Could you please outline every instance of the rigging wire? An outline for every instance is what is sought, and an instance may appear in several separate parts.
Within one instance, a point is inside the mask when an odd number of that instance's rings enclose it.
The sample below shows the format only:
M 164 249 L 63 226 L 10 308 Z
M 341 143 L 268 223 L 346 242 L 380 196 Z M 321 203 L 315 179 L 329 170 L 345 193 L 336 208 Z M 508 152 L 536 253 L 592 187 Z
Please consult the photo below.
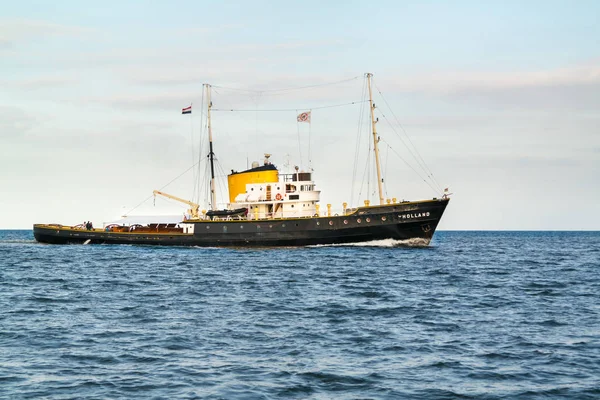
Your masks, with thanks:
M 352 105 L 362 103 L 369 100 L 363 100 L 359 101 L 355 101 L 347 103 L 331 105 L 316 107 L 301 107 L 282 109 L 221 109 L 213 109 L 210 111 L 233 112 L 265 112 L 296 111 L 300 109 L 312 109 L 310 110 L 324 109 Z
M 190 127 L 190 144 L 192 163 L 194 164 L 196 159 L 194 149 L 194 142 L 193 121 L 193 101 L 190 105 L 192 111 L 189 115 Z M 196 169 L 192 169 L 192 179 L 193 185 L 192 196 L 192 200 L 193 202 L 195 188 L 197 179 L 196 174 Z
M 360 76 L 354 77 L 338 81 L 325 83 L 321 84 L 316 84 L 297 87 L 293 87 L 280 89 L 260 90 L 245 89 L 228 87 L 222 86 L 212 86 L 214 87 L 229 90 L 242 92 L 257 93 L 265 94 L 266 93 L 273 93 L 291 91 L 325 86 L 338 84 L 351 81 L 360 78 Z
M 438 188 L 442 192 L 441 187 L 435 178 L 430 168 L 429 168 L 408 134 L 391 107 L 383 95 L 381 91 L 377 86 L 374 81 L 373 84 L 380 95 L 382 99 L 391 113 L 402 130 L 406 138 L 414 150 L 414 153 L 394 127 L 385 115 L 381 113 L 384 118 L 388 123 L 394 133 L 398 136 L 409 152 L 417 162 L 426 174 Z
M 193 168 L 196 167 L 197 163 L 196 163 L 190 167 L 169 182 L 158 189 L 160 191 L 162 190 L 181 177 Z M 124 215 L 126 216 L 133 211 L 139 207 L 153 197 L 154 197 L 154 194 L 153 194 L 134 207 L 126 213 Z
M 229 103 L 230 106 L 231 104 L 227 98 L 227 97 L 223 95 L 223 97 L 218 97 L 222 95 L 221 94 L 218 90 L 215 89 L 215 86 L 210 85 L 211 91 L 211 95 L 212 99 L 218 98 L 220 100 L 218 101 L 222 100 L 225 102 Z M 211 111 L 213 111 L 216 109 L 212 108 L 211 107 Z M 216 94 L 217 96 L 214 95 Z
M 198 158 L 198 166 L 196 176 L 196 180 L 194 184 L 194 189 L 193 196 L 196 196 L 197 203 L 199 203 L 200 197 L 200 178 L 201 172 L 200 163 L 202 159 L 203 148 L 204 136 L 205 138 L 204 131 L 204 97 L 206 91 L 202 90 L 201 104 L 200 129 L 199 137 Z
M 359 190 L 358 199 L 362 198 L 363 188 L 366 182 L 370 181 L 369 180 L 369 171 L 370 157 L 370 153 L 368 153 L 365 163 L 365 164 L 361 181 L 361 184 Z M 367 183 L 367 196 L 369 196 L 369 186 Z
M 207 162 L 205 163 L 204 176 L 204 199 L 203 204 L 209 204 L 210 192 L 210 179 L 207 178 L 210 176 L 210 170 L 209 163 Z M 206 160 L 208 159 L 208 155 L 205 159 Z
M 386 153 L 386 157 L 384 169 L 383 174 L 384 178 L 382 178 L 384 184 L 385 196 L 387 198 L 388 198 L 388 194 L 386 181 L 385 178 L 387 175 L 387 170 L 389 159 L 389 151 L 390 147 L 388 146 Z
M 359 112 L 359 117 L 357 131 L 355 150 L 355 154 L 354 161 L 350 196 L 351 200 L 349 204 L 354 205 L 354 195 L 355 181 L 358 168 L 358 159 L 360 147 L 360 138 L 362 125 L 365 112 L 365 101 L 363 101 Z M 361 97 L 364 100 L 366 96 L 367 82 L 364 78 L 363 83 Z M 360 198 L 360 191 L 359 196 Z
M 371 167 L 371 152 L 370 154 L 371 149 L 369 149 L 368 158 L 367 156 L 365 167 L 365 173 L 363 176 L 363 180 L 366 181 L 366 198 L 370 203 L 371 199 L 371 188 L 370 190 L 371 183 L 371 174 L 372 176 Z
M 435 179 L 432 174 L 430 170 L 425 168 L 415 157 L 413 153 L 412 153 L 410 149 L 402 139 L 403 138 L 399 137 L 409 152 L 417 162 L 417 163 L 422 170 L 426 176 L 430 180 L 433 185 L 437 186 L 437 190 L 438 192 L 442 192 L 441 186 L 439 184 Z M 384 114 L 381 114 L 388 123 L 392 129 L 393 131 L 393 126 L 392 126 L 387 118 Z M 407 160 L 403 159 L 404 162 L 408 164 Z M 416 173 L 416 171 L 411 165 L 411 169 L 413 169 Z M 422 178 L 420 175 L 418 177 Z
M 215 178 L 221 178 L 215 181 L 219 187 L 219 191 L 218 194 L 221 194 L 221 200 L 225 200 L 224 202 L 222 201 L 222 203 L 227 204 L 228 202 L 227 196 L 228 192 L 228 189 L 226 192 L 227 185 L 224 181 L 223 183 L 223 178 L 226 178 L 228 174 L 225 172 L 221 164 L 217 161 L 216 164 L 217 170 L 220 171 L 221 175 L 217 175 Z
M 258 126 L 259 114 L 257 110 L 255 114 L 255 143 L 259 143 L 259 131 Z M 258 109 L 259 105 L 259 102 L 261 95 L 259 92 L 256 96 L 253 96 L 255 100 L 255 105 L 256 109 Z
M 182 203 L 172 199 L 166 198 L 159 196 L 159 202 L 162 202 L 169 205 L 170 206 L 177 206 L 182 209 L 186 209 L 190 206 L 187 206 Z M 154 201 L 154 205 L 155 207 L 156 200 Z
M 437 194 L 439 193 L 438 189 L 435 188 L 432 184 L 422 177 L 420 173 L 409 163 L 393 148 L 392 148 L 390 144 L 382 138 L 380 140 L 386 144 L 392 151 L 394 153 L 411 169 L 415 172 L 420 179 L 424 182 Z
M 297 126 L 298 147 L 299 152 L 300 164 L 298 165 L 302 166 L 303 162 L 302 157 L 301 143 L 300 128 L 300 122 L 297 120 L 296 124 Z M 296 110 L 296 114 L 298 115 L 298 110 Z
M 312 121 L 312 110 L 313 109 L 309 110 L 311 117 L 309 121 L 309 125 L 308 144 L 308 168 L 310 172 L 312 169 L 312 165 L 311 146 L 311 141 Z
M 372 173 L 371 172 L 371 167 L 372 147 L 372 142 L 367 134 L 368 151 L 367 156 L 365 162 L 365 168 L 363 173 L 363 177 L 361 181 L 361 185 L 359 193 L 359 199 L 362 195 L 362 191 L 366 180 L 366 187 L 367 185 L 366 194 L 367 198 L 370 202 L 371 196 L 370 189 L 371 177 Z

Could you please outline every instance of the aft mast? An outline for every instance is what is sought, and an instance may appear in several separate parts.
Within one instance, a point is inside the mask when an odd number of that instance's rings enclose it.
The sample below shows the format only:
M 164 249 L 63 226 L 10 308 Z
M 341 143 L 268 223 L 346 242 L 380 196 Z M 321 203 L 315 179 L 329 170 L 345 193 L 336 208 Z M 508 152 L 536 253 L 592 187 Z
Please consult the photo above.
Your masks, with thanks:
M 207 119 L 209 139 L 209 156 L 211 172 L 210 190 L 211 194 L 211 210 L 216 210 L 216 196 L 215 185 L 214 162 L 213 142 L 212 137 L 211 112 L 212 106 L 210 84 L 203 84 L 206 88 L 207 94 L 207 101 L 208 105 L 207 112 Z
M 384 205 L 384 200 L 382 184 L 381 169 L 379 155 L 379 151 L 378 144 L 379 140 L 377 135 L 376 126 L 377 120 L 374 115 L 375 105 L 373 102 L 372 93 L 371 82 L 371 78 L 374 74 L 368 73 L 366 75 L 368 81 L 370 109 L 372 126 L 372 130 L 374 146 L 375 160 L 376 167 L 377 173 L 377 177 L 380 205 Z

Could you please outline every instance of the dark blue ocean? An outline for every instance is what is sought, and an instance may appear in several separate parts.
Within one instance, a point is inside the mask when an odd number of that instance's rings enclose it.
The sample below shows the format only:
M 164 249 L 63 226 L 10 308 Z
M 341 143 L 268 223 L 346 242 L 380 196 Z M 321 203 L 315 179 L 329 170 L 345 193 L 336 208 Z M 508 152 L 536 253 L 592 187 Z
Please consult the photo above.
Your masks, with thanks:
M 35 244 L 31 231 L 0 231 L 0 398 L 89 399 L 472 399 L 600 399 L 600 232 L 438 232 L 429 247 L 407 247 L 391 242 L 380 242 L 376 245 L 248 250 L 89 245 L 60 246 Z

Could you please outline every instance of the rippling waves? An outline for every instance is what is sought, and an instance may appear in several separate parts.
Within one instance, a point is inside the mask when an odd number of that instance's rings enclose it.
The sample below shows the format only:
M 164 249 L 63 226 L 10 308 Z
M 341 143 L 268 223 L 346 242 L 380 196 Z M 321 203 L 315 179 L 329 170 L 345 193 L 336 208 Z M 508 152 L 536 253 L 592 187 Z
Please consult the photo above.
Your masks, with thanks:
M 346 399 L 369 398 L 380 399 L 551 398 L 600 399 L 600 233 L 438 232 L 429 248 L 407 243 L 373 243 L 369 245 L 275 249 L 213 249 L 130 246 L 53 246 L 34 243 L 31 231 L 0 231 L 0 398 L 69 398 Z

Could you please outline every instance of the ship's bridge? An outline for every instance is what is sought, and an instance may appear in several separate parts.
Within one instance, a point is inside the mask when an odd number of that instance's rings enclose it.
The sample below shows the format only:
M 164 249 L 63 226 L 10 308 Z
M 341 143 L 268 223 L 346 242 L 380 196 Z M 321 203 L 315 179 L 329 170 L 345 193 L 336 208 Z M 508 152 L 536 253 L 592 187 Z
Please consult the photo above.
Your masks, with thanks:
M 243 207 L 248 209 L 248 219 L 309 217 L 317 214 L 320 197 L 320 193 L 312 179 L 312 173 L 299 171 L 289 174 L 280 174 L 275 166 L 268 162 L 268 157 L 263 165 L 258 167 L 257 163 L 253 163 L 253 168 L 240 172 L 233 171 L 228 177 L 230 200 L 229 209 L 238 209 Z

